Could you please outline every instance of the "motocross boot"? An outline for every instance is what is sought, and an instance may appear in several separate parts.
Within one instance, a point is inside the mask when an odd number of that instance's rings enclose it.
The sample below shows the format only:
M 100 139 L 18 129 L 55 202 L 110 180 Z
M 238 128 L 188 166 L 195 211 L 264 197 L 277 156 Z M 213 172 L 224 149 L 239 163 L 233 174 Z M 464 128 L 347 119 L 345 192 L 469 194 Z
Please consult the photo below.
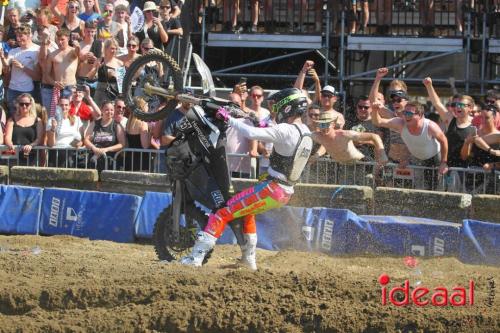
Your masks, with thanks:
M 257 233 L 247 233 L 249 234 L 244 234 L 244 238 L 245 244 L 240 246 L 242 254 L 241 261 L 240 259 L 240 264 L 252 270 L 257 270 L 256 259 Z
M 203 261 L 208 252 L 214 247 L 217 240 L 217 238 L 204 231 L 200 231 L 197 235 L 197 239 L 195 244 L 193 247 L 191 255 L 181 258 L 180 263 L 184 265 L 189 265 L 198 267 L 202 266 Z

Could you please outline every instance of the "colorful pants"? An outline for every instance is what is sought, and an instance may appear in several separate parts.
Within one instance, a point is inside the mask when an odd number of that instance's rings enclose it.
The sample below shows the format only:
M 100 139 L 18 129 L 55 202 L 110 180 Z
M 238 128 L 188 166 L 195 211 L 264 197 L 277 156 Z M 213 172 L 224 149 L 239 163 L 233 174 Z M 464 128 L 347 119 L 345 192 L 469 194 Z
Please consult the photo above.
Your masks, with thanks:
M 258 183 L 254 186 L 240 192 L 227 201 L 227 206 L 219 209 L 214 214 L 210 214 L 207 226 L 204 231 L 218 238 L 221 236 L 227 224 L 231 221 L 238 218 L 244 218 L 243 229 L 243 233 L 256 233 L 255 215 L 274 208 L 278 208 L 288 203 L 291 195 L 286 193 L 278 183 L 270 180 L 266 180 Z

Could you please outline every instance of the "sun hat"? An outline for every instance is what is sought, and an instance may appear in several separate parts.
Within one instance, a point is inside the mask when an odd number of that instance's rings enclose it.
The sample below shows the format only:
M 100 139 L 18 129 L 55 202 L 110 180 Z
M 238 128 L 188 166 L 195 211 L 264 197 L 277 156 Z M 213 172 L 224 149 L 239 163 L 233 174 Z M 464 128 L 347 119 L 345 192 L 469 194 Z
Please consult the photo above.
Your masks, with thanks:
M 313 122 L 318 123 L 329 123 L 333 122 L 337 120 L 337 117 L 330 111 L 320 112 L 318 119 L 313 119 Z
M 143 12 L 148 11 L 158 11 L 157 7 L 155 3 L 156 2 L 151 1 L 147 1 L 144 3 Z

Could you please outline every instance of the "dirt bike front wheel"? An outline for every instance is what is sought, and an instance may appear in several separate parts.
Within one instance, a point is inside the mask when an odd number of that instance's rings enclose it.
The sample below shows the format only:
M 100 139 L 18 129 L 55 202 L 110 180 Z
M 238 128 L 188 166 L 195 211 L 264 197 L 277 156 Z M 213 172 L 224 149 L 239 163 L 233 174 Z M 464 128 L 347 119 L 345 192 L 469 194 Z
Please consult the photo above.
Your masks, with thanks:
M 146 121 L 156 121 L 166 118 L 170 112 L 174 110 L 177 104 L 175 97 L 177 93 L 182 91 L 182 74 L 181 69 L 177 63 L 171 56 L 160 51 L 151 51 L 146 54 L 139 57 L 130 64 L 123 81 L 123 92 L 125 99 L 127 105 L 137 118 Z
M 209 218 L 199 207 L 192 207 L 190 212 L 184 215 L 184 224 L 179 226 L 179 238 L 174 237 L 173 226 L 174 221 L 173 216 L 173 205 L 168 206 L 157 218 L 154 228 L 153 235 L 153 240 L 156 254 L 160 260 L 173 261 L 180 259 L 183 256 L 190 254 L 192 248 L 196 240 L 197 233 L 205 227 Z M 209 252 L 204 259 L 203 264 L 207 262 L 212 252 Z

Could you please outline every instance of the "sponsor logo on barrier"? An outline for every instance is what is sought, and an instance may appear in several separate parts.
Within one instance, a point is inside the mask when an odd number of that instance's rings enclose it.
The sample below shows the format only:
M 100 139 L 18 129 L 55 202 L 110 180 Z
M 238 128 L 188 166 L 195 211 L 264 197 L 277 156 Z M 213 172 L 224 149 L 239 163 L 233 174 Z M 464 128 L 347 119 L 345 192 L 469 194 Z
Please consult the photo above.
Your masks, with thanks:
M 445 252 L 445 241 L 440 238 L 436 237 L 433 239 L 432 248 L 432 254 L 430 255 L 437 256 L 443 256 Z M 425 256 L 426 254 L 425 246 L 423 245 L 411 245 L 410 251 L 411 255 L 416 256 Z
M 469 280 L 468 290 L 466 287 L 458 286 L 453 287 L 450 292 L 446 287 L 438 286 L 432 289 L 432 291 L 428 288 L 423 286 L 419 286 L 415 288 L 410 288 L 410 283 L 408 279 L 405 280 L 402 286 L 393 287 L 388 291 L 386 285 L 390 282 L 390 278 L 386 273 L 379 276 L 378 281 L 382 287 L 381 290 L 381 303 L 385 306 L 389 302 L 398 307 L 406 306 L 412 304 L 419 306 L 425 306 L 429 305 L 436 306 L 446 306 L 450 305 L 455 307 L 458 306 L 474 305 L 474 289 L 475 285 L 473 280 Z
M 314 237 L 314 228 L 311 226 L 307 226 L 307 225 L 302 227 L 302 233 L 305 238 L 306 241 L 313 241 Z
M 492 277 L 490 277 L 486 280 L 488 280 L 489 293 L 486 299 L 486 305 L 489 307 L 493 307 L 495 299 L 495 287 L 496 287 L 494 278 Z
M 66 220 L 68 221 L 72 221 L 76 222 L 78 218 L 78 216 L 73 208 L 69 207 L 67 207 L 66 212 Z
M 436 256 L 443 256 L 444 254 L 445 245 L 445 241 L 442 239 L 435 237 L 434 240 L 433 255 Z
M 51 202 L 51 206 L 49 220 L 49 225 L 55 227 L 59 226 L 58 225 L 59 214 L 60 206 L 60 199 L 53 197 Z
M 332 246 L 332 240 L 334 223 L 336 223 L 332 220 L 325 220 L 324 223 L 324 227 L 322 235 L 321 248 L 325 250 L 330 251 Z

